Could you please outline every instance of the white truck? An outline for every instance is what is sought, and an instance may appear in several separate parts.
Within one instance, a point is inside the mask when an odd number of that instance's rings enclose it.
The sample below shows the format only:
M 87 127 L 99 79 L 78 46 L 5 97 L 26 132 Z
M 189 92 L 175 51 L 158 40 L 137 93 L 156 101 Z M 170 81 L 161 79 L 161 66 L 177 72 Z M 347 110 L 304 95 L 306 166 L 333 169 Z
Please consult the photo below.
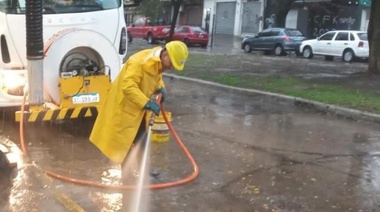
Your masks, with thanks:
M 120 69 L 127 50 L 127 35 L 124 17 L 124 6 L 122 0 L 34 0 L 26 2 L 25 0 L 0 0 L 0 45 L 1 49 L 0 68 L 0 107 L 18 106 L 22 104 L 25 89 L 28 81 L 27 72 L 28 62 L 27 45 L 34 45 L 35 41 L 27 41 L 27 22 L 29 21 L 34 30 L 32 36 L 42 33 L 43 54 L 43 95 L 44 101 L 53 103 L 59 106 L 61 102 L 60 79 L 82 76 L 108 75 L 111 81 L 115 78 Z M 35 26 L 37 20 L 27 18 L 25 13 L 28 4 L 40 4 L 41 10 L 34 11 L 42 14 L 42 30 Z M 80 97 L 79 91 L 74 101 L 90 103 L 100 100 L 84 94 Z

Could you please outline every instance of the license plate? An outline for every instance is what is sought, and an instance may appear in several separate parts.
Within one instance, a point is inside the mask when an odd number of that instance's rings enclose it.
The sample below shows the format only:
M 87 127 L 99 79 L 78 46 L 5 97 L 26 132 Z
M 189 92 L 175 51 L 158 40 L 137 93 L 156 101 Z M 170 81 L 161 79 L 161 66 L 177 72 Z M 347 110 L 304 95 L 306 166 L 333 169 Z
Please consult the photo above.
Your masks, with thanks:
M 80 94 L 73 96 L 72 100 L 73 104 L 78 104 L 95 103 L 100 102 L 100 97 L 99 93 L 94 93 L 90 94 Z
M 199 36 L 199 38 L 203 38 L 204 37 L 201 33 Z

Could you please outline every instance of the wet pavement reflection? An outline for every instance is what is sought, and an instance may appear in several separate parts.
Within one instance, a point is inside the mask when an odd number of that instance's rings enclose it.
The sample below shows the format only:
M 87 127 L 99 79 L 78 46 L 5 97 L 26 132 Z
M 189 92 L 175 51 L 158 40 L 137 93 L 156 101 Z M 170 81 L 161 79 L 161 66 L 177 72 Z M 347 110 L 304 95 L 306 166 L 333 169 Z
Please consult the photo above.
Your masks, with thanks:
M 335 211 L 380 211 L 380 165 L 380 125 L 361 121 L 354 121 L 319 113 L 307 108 L 297 107 L 275 98 L 254 94 L 245 94 L 184 81 L 173 78 L 165 78 L 169 95 L 165 104 L 166 110 L 171 112 L 173 117 L 172 123 L 199 166 L 200 174 L 196 180 L 181 186 L 150 191 L 150 211 Z M 120 166 L 107 160 L 88 140 L 93 122 L 92 119 L 50 123 L 26 123 L 25 128 L 25 137 L 30 158 L 42 167 L 72 177 L 110 184 L 120 184 Z M 12 174 L 12 184 L 0 192 L 8 200 L 0 202 L 0 211 L 68 211 L 59 197 L 65 196 L 86 211 L 121 211 L 132 202 L 127 198 L 133 190 L 122 191 L 77 185 L 46 177 L 30 160 L 25 159 Z M 153 142 L 151 148 L 151 167 L 158 171 L 158 175 L 150 179 L 152 183 L 159 183 L 179 180 L 192 173 L 191 165 L 172 137 L 168 142 L 159 143 Z M 18 125 L 11 122 L 9 118 L 4 118 L 1 127 L 2 139 L 8 139 L 19 144 Z

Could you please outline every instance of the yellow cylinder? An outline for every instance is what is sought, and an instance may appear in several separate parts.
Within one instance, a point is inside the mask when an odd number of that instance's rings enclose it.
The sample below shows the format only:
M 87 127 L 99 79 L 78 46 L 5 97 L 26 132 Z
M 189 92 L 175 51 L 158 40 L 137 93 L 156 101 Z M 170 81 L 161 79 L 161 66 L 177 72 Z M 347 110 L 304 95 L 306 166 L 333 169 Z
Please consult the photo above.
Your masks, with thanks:
M 166 123 L 162 114 L 160 113 L 159 115 L 155 117 L 155 120 L 153 125 L 151 129 L 151 141 L 154 142 L 165 142 L 169 141 L 169 128 Z M 166 116 L 170 122 L 172 119 L 172 117 L 170 112 L 165 112 Z

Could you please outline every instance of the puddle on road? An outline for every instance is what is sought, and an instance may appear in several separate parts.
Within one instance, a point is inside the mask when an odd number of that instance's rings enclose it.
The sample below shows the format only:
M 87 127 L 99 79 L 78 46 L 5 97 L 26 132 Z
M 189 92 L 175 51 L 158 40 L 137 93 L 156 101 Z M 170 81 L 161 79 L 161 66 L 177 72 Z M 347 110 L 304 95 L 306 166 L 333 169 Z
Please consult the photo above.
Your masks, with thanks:
M 100 153 L 88 140 L 89 133 L 91 130 L 93 121 L 70 121 L 52 124 L 53 123 L 27 123 L 25 127 L 25 138 L 29 155 L 39 165 L 45 169 L 59 174 L 77 179 L 93 181 L 99 183 L 117 185 L 122 185 L 120 165 L 111 162 Z M 126 199 L 125 196 L 130 197 L 132 191 L 120 192 L 99 192 L 90 188 L 86 188 L 73 184 L 71 185 L 55 179 L 54 184 L 62 192 L 79 202 L 92 202 L 88 208 L 93 208 L 96 212 L 101 206 L 104 210 L 115 209 L 119 209 L 126 205 L 131 205 L 129 198 Z M 158 183 L 174 181 L 182 176 L 182 173 L 187 172 L 180 166 L 171 170 L 169 163 L 171 159 L 167 153 L 177 146 L 169 145 L 171 143 L 175 145 L 174 140 L 169 141 L 161 143 L 152 143 L 152 162 L 154 169 L 158 171 L 157 176 L 151 179 L 153 183 Z M 12 208 L 27 207 L 32 202 L 25 200 L 24 193 L 25 185 L 29 183 L 36 185 L 40 184 L 38 179 L 30 180 L 29 176 L 33 171 L 27 174 L 21 169 L 17 172 L 17 177 L 12 178 L 13 185 L 7 185 L 3 193 L 6 201 L 0 204 L 0 208 Z M 49 193 L 49 189 L 42 187 L 42 192 L 38 198 L 47 198 L 49 203 L 45 203 L 47 208 L 53 208 L 51 201 L 55 202 L 55 198 Z M 14 138 L 18 136 L 17 129 L 11 127 L 8 131 L 9 135 Z M 35 195 L 35 190 L 31 190 L 28 198 L 33 200 Z M 177 163 L 185 163 L 184 159 L 178 159 Z M 24 196 L 17 199 L 15 197 L 20 195 Z M 13 194 L 9 193 L 11 186 Z M 41 200 L 35 200 L 34 201 L 41 202 Z
M 189 211 L 226 210 L 249 211 L 253 208 L 259 210 L 331 211 L 329 210 L 353 211 L 377 209 L 380 178 L 377 167 L 380 165 L 378 152 L 380 134 L 378 125 L 364 122 L 350 121 L 327 115 L 321 115 L 310 109 L 297 107 L 277 99 L 253 94 L 242 95 L 224 90 L 212 89 L 206 86 L 195 86 L 192 82 L 167 83 L 171 94 L 166 104 L 173 115 L 173 125 L 179 130 L 179 135 L 196 159 L 201 173 L 195 182 L 171 189 L 153 192 L 151 204 L 153 211 Z M 63 174 L 106 183 L 120 183 L 120 167 L 109 162 L 87 139 L 93 123 L 89 122 L 70 122 L 58 124 L 31 124 L 26 127 L 26 138 L 32 157 L 42 165 Z M 175 181 L 191 173 L 192 168 L 174 141 L 162 144 L 152 143 L 152 166 L 160 171 L 159 177 L 151 182 Z M 99 208 L 119 208 L 124 201 L 120 192 L 102 191 L 58 182 L 61 190 L 80 202 L 91 211 L 95 211 Z M 208 194 L 208 200 L 205 204 L 204 194 Z M 114 201 L 109 200 L 114 197 Z

